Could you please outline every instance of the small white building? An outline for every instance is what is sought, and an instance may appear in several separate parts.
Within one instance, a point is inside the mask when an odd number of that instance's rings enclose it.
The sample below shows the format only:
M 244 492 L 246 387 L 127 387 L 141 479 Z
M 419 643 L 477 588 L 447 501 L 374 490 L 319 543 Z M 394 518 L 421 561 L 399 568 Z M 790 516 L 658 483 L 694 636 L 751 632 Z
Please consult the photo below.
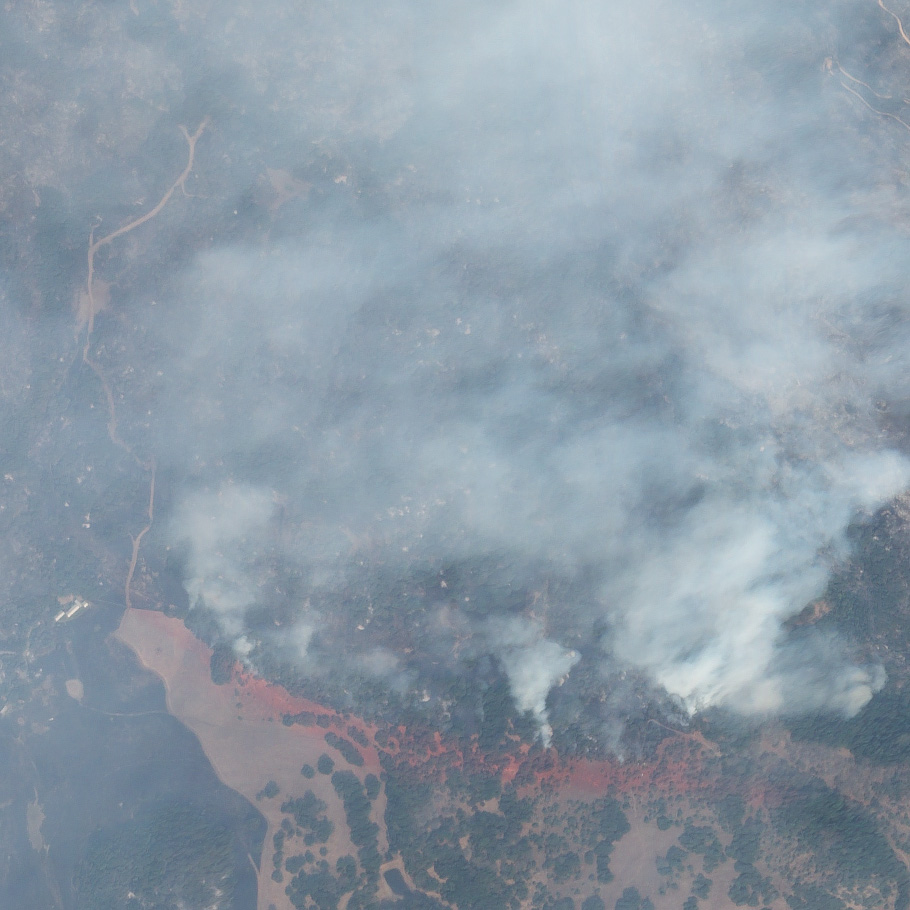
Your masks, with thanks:
M 70 603 L 73 605 L 60 611 L 55 617 L 55 623 L 64 619 L 68 620 L 74 617 L 79 611 L 90 606 L 90 604 L 87 600 L 71 595 L 64 599 L 58 598 L 61 602 L 62 607 Z

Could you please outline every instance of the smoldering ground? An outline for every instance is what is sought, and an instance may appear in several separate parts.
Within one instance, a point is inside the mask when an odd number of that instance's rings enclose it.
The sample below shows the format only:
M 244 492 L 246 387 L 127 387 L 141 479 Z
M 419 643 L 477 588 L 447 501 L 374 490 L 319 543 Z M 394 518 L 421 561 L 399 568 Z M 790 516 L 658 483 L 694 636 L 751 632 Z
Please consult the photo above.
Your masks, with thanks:
M 883 672 L 830 633 L 789 638 L 783 623 L 823 593 L 833 568 L 850 557 L 845 530 L 904 490 L 910 478 L 902 429 L 882 416 L 906 395 L 907 306 L 902 285 L 910 248 L 899 224 L 903 127 L 862 102 L 899 90 L 910 64 L 892 19 L 875 4 L 651 4 L 517 2 L 491 4 L 235 4 L 144 7 L 135 15 L 95 12 L 94 31 L 64 46 L 64 57 L 96 48 L 145 106 L 132 104 L 133 160 L 165 171 L 160 136 L 174 116 L 212 120 L 198 147 L 194 183 L 159 228 L 101 265 L 120 275 L 119 310 L 132 328 L 102 313 L 96 331 L 119 389 L 122 429 L 170 477 L 175 499 L 147 544 L 180 550 L 188 595 L 255 666 L 293 657 L 302 673 L 371 676 L 398 691 L 444 703 L 451 683 L 485 656 L 507 674 L 516 704 L 545 729 L 561 700 L 581 699 L 573 677 L 604 688 L 589 723 L 614 729 L 621 674 L 639 672 L 688 711 L 716 705 L 751 714 L 824 709 L 855 713 L 883 682 Z M 55 26 L 22 22 L 19 35 L 52 45 Z M 97 105 L 95 123 L 113 124 L 122 98 Z M 114 183 L 137 193 L 143 178 L 122 165 Z

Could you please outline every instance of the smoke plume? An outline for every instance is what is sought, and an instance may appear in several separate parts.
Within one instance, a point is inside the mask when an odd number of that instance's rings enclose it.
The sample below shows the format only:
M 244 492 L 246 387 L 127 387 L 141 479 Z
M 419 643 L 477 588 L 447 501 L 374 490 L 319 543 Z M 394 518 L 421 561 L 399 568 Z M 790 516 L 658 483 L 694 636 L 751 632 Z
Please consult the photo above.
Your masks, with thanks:
M 61 79 L 54 142 L 73 151 L 65 173 L 53 171 L 33 129 L 17 130 L 16 162 L 60 209 L 44 238 L 81 265 L 81 225 L 118 223 L 173 182 L 187 153 L 175 124 L 206 122 L 189 181 L 155 220 L 98 256 L 98 277 L 111 283 L 110 311 L 98 315 L 93 349 L 116 388 L 121 434 L 157 465 L 169 497 L 147 546 L 178 548 L 187 597 L 246 658 L 268 667 L 273 654 L 338 683 L 365 676 L 432 704 L 446 704 L 453 681 L 491 667 L 507 676 L 518 712 L 531 711 L 547 741 L 567 679 L 643 678 L 691 713 L 713 705 L 751 714 L 827 709 L 853 715 L 883 683 L 883 673 L 832 630 L 790 634 L 786 622 L 823 594 L 833 571 L 851 557 L 847 532 L 910 485 L 900 401 L 906 400 L 909 311 L 903 289 L 910 250 L 901 222 L 900 125 L 861 102 L 898 90 L 905 67 L 893 21 L 874 5 L 648 1 L 631 5 L 566 2 L 312 4 L 228 1 L 134 14 L 98 7 L 91 27 L 104 59 L 88 59 L 62 19 L 12 24 L 47 56 L 74 64 L 83 82 L 119 86 L 108 107 L 79 115 L 77 90 Z M 99 151 L 84 137 L 117 135 Z M 62 202 L 60 186 L 81 188 Z

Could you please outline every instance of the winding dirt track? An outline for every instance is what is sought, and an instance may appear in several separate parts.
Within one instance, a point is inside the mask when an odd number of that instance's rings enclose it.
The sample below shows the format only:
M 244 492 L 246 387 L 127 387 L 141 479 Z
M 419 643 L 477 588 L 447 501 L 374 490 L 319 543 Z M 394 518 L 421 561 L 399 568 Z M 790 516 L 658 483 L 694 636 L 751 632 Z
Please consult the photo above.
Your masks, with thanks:
M 187 162 L 181 173 L 153 208 L 97 240 L 94 239 L 94 227 L 90 233 L 87 255 L 87 270 L 86 287 L 77 310 L 77 327 L 82 328 L 81 320 L 85 320 L 85 340 L 82 351 L 82 360 L 94 372 L 102 387 L 108 407 L 108 434 L 113 443 L 133 457 L 142 469 L 150 472 L 150 488 L 147 525 L 135 536 L 130 534 L 132 548 L 131 559 L 125 583 L 124 594 L 127 611 L 131 609 L 131 586 L 137 565 L 142 539 L 152 526 L 154 517 L 155 473 L 155 460 L 145 460 L 139 457 L 131 446 L 119 435 L 116 407 L 112 389 L 99 363 L 90 356 L 95 316 L 101 307 L 101 302 L 96 297 L 95 257 L 99 250 L 150 221 L 162 211 L 178 188 L 186 194 L 185 184 L 194 167 L 196 146 L 210 119 L 205 117 L 191 136 L 185 126 L 179 126 L 188 146 Z
M 91 357 L 91 346 L 94 329 L 95 316 L 104 303 L 96 295 L 95 257 L 99 250 L 155 218 L 167 204 L 179 187 L 186 194 L 185 184 L 194 166 L 196 144 L 209 122 L 206 116 L 192 135 L 182 125 L 180 129 L 188 143 L 188 160 L 182 172 L 154 207 L 142 215 L 116 229 L 98 240 L 94 240 L 94 227 L 90 233 L 87 255 L 87 272 L 86 287 L 77 307 L 77 321 L 80 329 L 85 321 L 85 340 L 82 353 L 82 360 L 96 375 L 104 392 L 109 412 L 108 433 L 111 441 L 133 457 L 144 469 L 149 469 L 150 465 L 137 456 L 132 447 L 119 435 L 115 401 L 111 387 L 99 363 Z
M 900 34 L 904 42 L 910 46 L 910 40 L 905 31 L 900 17 L 885 5 L 882 0 L 878 0 L 879 7 L 896 21 Z
M 849 84 L 842 79 L 838 79 L 842 87 L 861 102 L 864 106 L 874 113 L 897 122 L 905 129 L 910 131 L 910 123 L 894 113 L 877 108 L 860 93 L 854 86 L 859 85 L 863 86 L 876 97 L 882 100 L 890 100 L 891 96 L 878 93 L 867 83 L 848 72 L 838 63 L 829 58 L 826 62 L 826 67 L 829 72 L 833 72 L 835 66 L 842 76 L 846 77 L 853 85 Z M 878 6 L 888 15 L 894 19 L 903 42 L 910 47 L 910 39 L 905 30 L 900 16 L 884 4 L 881 0 L 877 0 Z

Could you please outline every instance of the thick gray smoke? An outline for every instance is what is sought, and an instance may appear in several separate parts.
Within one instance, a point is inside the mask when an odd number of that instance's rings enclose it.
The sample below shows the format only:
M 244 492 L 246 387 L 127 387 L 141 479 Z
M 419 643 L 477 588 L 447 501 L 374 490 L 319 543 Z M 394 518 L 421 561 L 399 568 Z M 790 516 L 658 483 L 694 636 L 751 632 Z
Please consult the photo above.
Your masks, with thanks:
M 208 115 L 192 179 L 161 225 L 134 243 L 119 294 L 135 332 L 100 314 L 96 333 L 119 338 L 127 353 L 107 351 L 123 402 L 122 432 L 157 462 L 174 504 L 149 540 L 180 549 L 189 601 L 212 615 L 247 660 L 268 665 L 270 649 L 296 655 L 303 672 L 381 677 L 392 687 L 444 703 L 451 680 L 491 656 L 508 679 L 518 711 L 530 712 L 547 740 L 556 685 L 588 666 L 601 677 L 637 670 L 691 711 L 714 705 L 752 713 L 832 709 L 853 715 L 884 682 L 881 668 L 863 665 L 830 633 L 790 638 L 783 624 L 824 592 L 833 569 L 849 557 L 846 530 L 910 486 L 910 465 L 890 412 L 906 393 L 908 239 L 894 224 L 899 190 L 888 184 L 903 127 L 862 105 L 863 82 L 889 92 L 902 72 L 893 21 L 873 4 L 604 3 L 528 0 L 479 4 L 230 2 L 188 2 L 154 22 L 107 21 L 107 61 L 133 95 L 133 146 L 171 130 L 166 159 L 182 167 L 177 115 L 191 128 Z M 858 45 L 875 40 L 888 49 L 876 74 Z M 152 247 L 171 262 L 166 274 L 137 266 Z
M 282 556 L 300 569 L 309 611 L 338 602 L 370 566 L 401 579 L 488 561 L 511 596 L 471 614 L 470 633 L 501 660 L 519 709 L 531 711 L 547 734 L 547 693 L 574 666 L 578 643 L 591 660 L 638 666 L 691 710 L 718 704 L 749 712 L 830 708 L 854 714 L 882 682 L 881 670 L 854 667 L 835 641 L 805 645 L 798 661 L 786 649 L 781 624 L 823 593 L 832 566 L 847 555 L 844 534 L 851 521 L 880 507 L 910 482 L 910 465 L 876 429 L 877 407 L 901 392 L 904 342 L 898 293 L 908 246 L 882 223 L 854 228 L 848 130 L 827 157 L 818 147 L 821 119 L 862 115 L 828 75 L 822 48 L 805 26 L 773 7 L 745 22 L 660 2 L 622 10 L 535 1 L 439 19 L 401 5 L 376 29 L 367 60 L 358 26 L 339 27 L 352 46 L 300 73 L 263 16 L 243 38 L 300 119 L 300 140 L 332 148 L 324 167 L 333 187 L 313 206 L 302 183 L 292 205 L 306 227 L 266 246 L 241 242 L 195 257 L 163 314 L 162 335 L 173 343 L 172 319 L 185 326 L 163 399 L 200 423 L 184 454 L 210 463 L 230 452 L 236 482 L 255 476 L 255 490 L 218 492 L 213 534 L 201 495 L 189 490 L 175 519 L 175 535 L 190 541 L 187 591 L 220 616 L 226 632 L 245 643 L 244 610 L 261 603 L 239 550 L 262 537 L 275 495 L 288 502 Z M 359 626 L 393 654 L 396 602 L 379 598 Z M 549 575 L 570 580 L 575 599 L 535 611 L 535 584 Z M 789 43 L 807 42 L 789 77 L 777 71 Z M 454 585 L 434 595 L 470 612 L 470 596 Z M 288 35 L 303 34 L 304 22 L 288 10 Z M 326 650 L 344 647 L 336 631 L 317 641 Z

